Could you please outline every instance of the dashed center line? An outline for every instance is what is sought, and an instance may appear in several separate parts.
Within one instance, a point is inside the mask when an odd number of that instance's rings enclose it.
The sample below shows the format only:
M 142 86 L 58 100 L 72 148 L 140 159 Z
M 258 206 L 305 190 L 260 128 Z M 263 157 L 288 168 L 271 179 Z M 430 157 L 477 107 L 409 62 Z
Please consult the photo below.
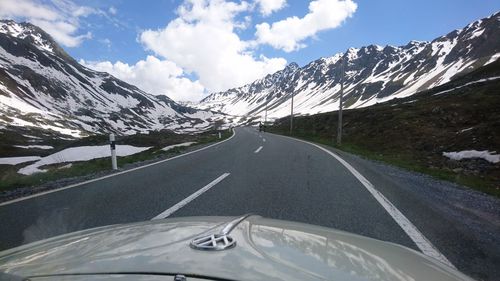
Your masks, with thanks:
M 266 139 L 264 137 L 262 140 L 264 141 L 262 142 L 266 142 Z
M 152 220 L 163 219 L 169 216 L 181 208 L 186 205 L 211 188 L 228 176 L 231 174 L 229 173 L 225 173 L 220 176 L 205 186 L 189 196 L 184 199 L 170 208 L 161 213 L 150 220 Z
M 261 146 L 255 150 L 254 153 L 256 153 L 260 152 L 260 150 L 264 147 L 262 146 Z

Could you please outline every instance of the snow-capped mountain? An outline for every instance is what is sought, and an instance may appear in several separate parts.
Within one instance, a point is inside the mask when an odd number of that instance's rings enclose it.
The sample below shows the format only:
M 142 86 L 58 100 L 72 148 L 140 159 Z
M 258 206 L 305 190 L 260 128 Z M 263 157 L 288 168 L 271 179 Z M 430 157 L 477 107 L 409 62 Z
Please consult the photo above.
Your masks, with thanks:
M 373 45 L 360 48 L 351 48 L 346 51 L 327 58 L 321 58 L 308 64 L 301 68 L 293 62 L 282 70 L 244 86 L 209 95 L 198 104 L 198 108 L 209 109 L 233 115 L 262 117 L 267 104 L 269 118 L 277 118 L 289 115 L 292 93 L 294 97 L 294 112 L 300 114 L 312 114 L 337 110 L 341 77 L 341 64 L 344 60 L 345 77 L 344 82 L 344 106 L 348 108 L 365 107 L 392 99 L 411 95 L 419 91 L 443 84 L 454 78 L 497 60 L 500 56 L 500 12 L 489 17 L 474 22 L 461 29 L 427 42 L 413 41 L 404 46 L 397 47 L 391 46 L 384 47 Z
M 178 131 L 194 131 L 206 129 L 212 126 L 213 121 L 224 119 L 224 115 L 182 106 L 165 96 L 153 96 L 108 74 L 91 70 L 81 65 L 72 58 L 46 33 L 38 27 L 28 23 L 18 23 L 8 20 L 0 21 L 0 128 L 26 126 L 53 130 L 64 134 L 76 136 L 99 132 L 114 132 L 120 134 L 130 134 L 152 130 L 167 129 Z

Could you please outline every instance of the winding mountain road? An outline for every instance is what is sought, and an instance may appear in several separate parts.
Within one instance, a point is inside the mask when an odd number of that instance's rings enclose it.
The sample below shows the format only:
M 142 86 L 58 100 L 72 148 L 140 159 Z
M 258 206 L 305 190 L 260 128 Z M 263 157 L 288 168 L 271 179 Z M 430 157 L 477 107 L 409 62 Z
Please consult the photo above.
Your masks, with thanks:
M 78 230 L 113 224 L 186 216 L 234 216 L 250 213 L 272 218 L 290 220 L 331 227 L 403 245 L 423 252 L 451 265 L 472 276 L 492 280 L 500 275 L 500 270 L 494 266 L 500 264 L 500 247 L 497 222 L 492 222 L 485 231 L 493 231 L 493 239 L 473 232 L 467 221 L 476 217 L 459 220 L 443 208 L 447 204 L 436 197 L 423 195 L 409 183 L 390 175 L 380 173 L 367 161 L 338 152 L 333 153 L 330 149 L 282 136 L 258 132 L 253 127 L 236 128 L 233 137 L 220 143 L 164 161 L 112 175 L 68 188 L 15 201 L 0 203 L 0 250 L 49 237 Z

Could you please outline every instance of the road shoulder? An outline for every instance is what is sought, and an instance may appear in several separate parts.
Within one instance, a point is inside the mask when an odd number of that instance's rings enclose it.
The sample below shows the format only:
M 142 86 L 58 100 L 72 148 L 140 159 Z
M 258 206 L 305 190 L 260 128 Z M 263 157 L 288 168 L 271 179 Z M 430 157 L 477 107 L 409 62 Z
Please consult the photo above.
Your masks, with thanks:
M 368 159 L 324 145 L 316 144 L 340 156 L 364 176 L 388 199 L 460 270 L 476 278 L 485 279 L 494 279 L 500 275 L 500 269 L 496 266 L 500 260 L 500 199 L 454 183 L 436 179 L 430 176 L 407 170 L 384 163 Z

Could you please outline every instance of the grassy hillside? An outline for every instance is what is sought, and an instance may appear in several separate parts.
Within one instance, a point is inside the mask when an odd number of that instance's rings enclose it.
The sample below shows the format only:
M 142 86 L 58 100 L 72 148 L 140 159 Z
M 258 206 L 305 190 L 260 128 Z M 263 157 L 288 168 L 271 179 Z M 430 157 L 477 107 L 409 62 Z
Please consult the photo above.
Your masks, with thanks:
M 481 159 L 473 159 L 457 161 L 448 159 L 441 154 L 445 152 L 471 150 L 486 150 L 500 152 L 500 79 L 466 85 L 470 82 L 490 77 L 500 76 L 500 62 L 498 61 L 447 84 L 403 99 L 398 99 L 370 107 L 344 111 L 343 143 L 340 149 L 374 159 L 379 160 L 462 184 L 500 197 L 500 163 L 493 164 Z M 333 146 L 337 128 L 337 112 L 319 114 L 294 118 L 294 136 Z M 289 118 L 284 118 L 277 121 L 269 130 L 276 133 L 289 134 Z

